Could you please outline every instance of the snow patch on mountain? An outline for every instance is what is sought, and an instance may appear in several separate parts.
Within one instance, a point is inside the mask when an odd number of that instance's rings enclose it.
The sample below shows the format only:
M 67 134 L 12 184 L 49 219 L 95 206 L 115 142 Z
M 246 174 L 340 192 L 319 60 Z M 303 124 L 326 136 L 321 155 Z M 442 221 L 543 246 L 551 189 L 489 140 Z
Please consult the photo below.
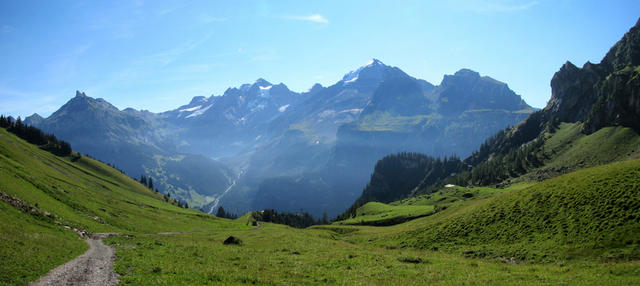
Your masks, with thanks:
M 361 114 L 360 113 L 364 110 L 361 108 L 358 108 L 354 109 L 349 109 L 340 111 L 340 113 L 349 113 L 355 115 Z
M 265 109 L 265 105 L 264 104 L 260 104 L 256 106 L 252 108 L 251 107 L 251 112 L 254 112 Z
M 207 107 L 195 110 L 194 112 L 187 116 L 185 117 L 187 118 L 196 117 L 201 115 L 205 112 L 214 105 L 212 104 L 211 104 L 207 106 Z
M 280 111 L 278 112 L 282 112 L 286 111 L 286 109 L 291 105 L 289 104 L 288 104 L 281 106 L 278 110 Z
M 201 108 L 202 106 L 203 105 L 199 105 L 194 107 L 188 108 L 184 108 L 186 109 L 179 110 L 179 112 L 192 112 L 197 110 Z
M 268 98 L 270 95 L 270 90 L 272 87 L 272 85 L 268 85 L 270 86 L 259 86 L 259 96 L 264 98 Z
M 358 76 L 356 76 L 348 80 L 344 81 L 344 83 L 342 84 L 347 85 L 351 83 L 354 82 L 358 79 Z

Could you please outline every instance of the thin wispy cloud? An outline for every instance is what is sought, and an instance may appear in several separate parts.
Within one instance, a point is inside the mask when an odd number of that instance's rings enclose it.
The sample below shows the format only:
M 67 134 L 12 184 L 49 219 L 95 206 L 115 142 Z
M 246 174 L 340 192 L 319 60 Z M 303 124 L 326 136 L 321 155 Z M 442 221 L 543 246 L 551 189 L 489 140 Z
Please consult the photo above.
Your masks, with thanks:
M 168 7 L 170 8 L 165 8 L 156 12 L 157 15 L 159 16 L 163 16 L 171 13 L 177 10 L 179 8 L 175 7 Z
M 458 0 L 453 0 L 449 2 L 459 9 L 470 10 L 480 13 L 503 13 L 516 12 L 528 10 L 534 7 L 539 4 L 539 1 L 523 0 L 477 0 L 473 1 L 467 0 L 462 1 Z
M 161 64 L 161 66 L 165 66 L 173 62 L 185 54 L 197 48 L 211 38 L 213 34 L 211 31 L 210 33 L 206 35 L 200 39 L 193 41 L 189 41 L 182 45 L 177 47 L 164 50 L 148 56 L 137 62 L 140 64 L 144 64 L 156 62 Z
M 221 17 L 216 17 L 209 15 L 202 15 L 199 19 L 201 23 L 206 24 L 214 22 L 224 22 L 228 20 L 227 18 Z
M 327 18 L 320 14 L 311 14 L 313 15 L 303 16 L 284 16 L 283 18 L 287 19 L 305 21 L 317 23 L 328 24 L 329 22 Z
M 485 7 L 481 7 L 479 11 L 488 12 L 513 12 L 527 10 L 539 4 L 536 0 L 531 2 L 521 3 L 490 3 Z
M 88 51 L 92 44 L 87 43 L 68 50 L 64 53 L 56 56 L 54 60 L 44 65 L 44 69 L 47 73 L 46 82 L 53 84 L 59 84 L 73 79 L 77 75 L 80 58 Z

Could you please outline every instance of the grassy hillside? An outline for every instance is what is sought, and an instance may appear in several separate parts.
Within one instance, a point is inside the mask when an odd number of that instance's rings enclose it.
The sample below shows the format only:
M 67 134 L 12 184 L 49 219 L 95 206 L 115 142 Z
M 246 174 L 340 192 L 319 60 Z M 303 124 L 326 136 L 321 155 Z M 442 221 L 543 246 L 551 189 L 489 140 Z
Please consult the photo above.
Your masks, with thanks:
M 443 210 L 455 203 L 487 198 L 497 194 L 511 190 L 523 188 L 533 183 L 522 183 L 515 184 L 507 189 L 499 189 L 487 187 L 467 187 L 455 186 L 448 188 L 444 188 L 431 194 L 412 197 L 387 204 L 376 202 L 369 202 L 362 206 L 357 208 L 353 217 L 335 222 L 336 225 L 367 225 L 380 226 L 400 224 L 413 219 L 430 215 Z
M 356 216 L 349 219 L 343 220 L 335 223 L 342 225 L 377 225 L 379 226 L 396 224 L 404 222 L 410 219 L 428 215 L 434 212 L 434 206 L 417 206 L 407 205 L 391 206 L 383 203 L 375 202 L 370 202 L 360 207 L 356 211 Z
M 0 205 L 0 261 L 4 261 L 0 273 L 0 282 L 13 283 L 23 283 L 36 278 L 55 266 L 64 262 L 83 252 L 87 245 L 73 233 L 72 228 L 91 233 L 105 232 L 146 233 L 226 228 L 235 224 L 207 216 L 195 210 L 179 208 L 163 201 L 162 196 L 155 193 L 118 171 L 90 158 L 58 157 L 24 141 L 0 128 L 0 191 L 4 198 Z M 12 206 L 11 201 L 23 209 Z
M 640 187 L 640 160 L 632 160 L 586 169 L 551 179 L 522 190 L 514 191 L 476 202 L 422 222 L 414 228 L 400 233 L 394 240 L 404 245 L 428 249 L 443 249 L 476 257 L 512 257 L 518 261 L 540 262 L 579 258 L 602 260 L 634 260 L 640 258 Z
M 640 135 L 630 128 L 622 127 L 605 127 L 592 134 L 586 135 L 582 133 L 583 125 L 580 123 L 561 123 L 555 133 L 546 135 L 547 137 L 541 151 L 547 159 L 544 166 L 532 172 L 527 176 L 533 178 L 546 178 L 588 167 L 596 166 L 613 162 L 637 158 L 640 158 Z

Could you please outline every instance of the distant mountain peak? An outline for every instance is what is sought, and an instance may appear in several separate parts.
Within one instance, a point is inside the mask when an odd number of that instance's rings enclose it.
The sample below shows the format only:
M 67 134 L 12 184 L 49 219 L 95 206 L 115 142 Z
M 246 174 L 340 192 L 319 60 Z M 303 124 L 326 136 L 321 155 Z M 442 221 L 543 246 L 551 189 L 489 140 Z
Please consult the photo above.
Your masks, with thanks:
M 28 125 L 32 125 L 34 126 L 39 124 L 46 120 L 37 113 L 33 113 L 32 115 L 25 118 L 24 120 L 24 124 Z
M 313 93 L 323 88 L 323 86 L 319 83 L 315 83 L 313 86 L 306 91 L 304 92 L 307 93 Z
M 477 72 L 470 69 L 469 69 L 463 68 L 465 69 L 461 69 L 454 74 L 456 76 L 461 76 L 468 77 L 479 78 L 480 76 L 481 75 Z
M 82 92 L 78 90 L 76 90 L 76 97 L 87 97 L 85 93 L 86 92 Z
M 342 79 L 345 85 L 352 83 L 359 79 L 361 74 L 364 72 L 375 77 L 379 77 L 385 69 L 389 67 L 377 59 L 373 58 L 364 65 L 355 70 L 352 71 L 344 75 Z
M 193 97 L 189 104 L 189 105 L 193 105 L 203 103 L 209 101 L 207 100 L 209 99 L 204 96 L 197 96 Z
M 254 85 L 261 87 L 265 87 L 272 86 L 272 84 L 266 80 L 262 78 L 258 78 L 255 82 Z
M 380 60 L 373 58 L 364 66 L 366 67 L 380 65 L 384 66 L 384 62 L 383 64 Z

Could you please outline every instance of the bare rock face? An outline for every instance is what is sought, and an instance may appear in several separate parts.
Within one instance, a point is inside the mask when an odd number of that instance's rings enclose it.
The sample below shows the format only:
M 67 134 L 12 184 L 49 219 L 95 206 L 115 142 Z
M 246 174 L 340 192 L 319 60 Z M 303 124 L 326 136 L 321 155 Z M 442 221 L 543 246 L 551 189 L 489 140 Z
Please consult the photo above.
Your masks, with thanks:
M 614 73 L 609 76 L 601 83 L 600 88 L 602 94 L 592 108 L 584 126 L 586 133 L 592 133 L 605 126 L 624 126 L 633 128 L 636 132 L 640 133 L 640 70 L 637 65 L 635 69 L 629 69 Z
M 569 62 L 565 63 L 561 69 L 555 74 L 551 82 L 552 92 L 552 97 L 547 106 L 543 111 L 547 120 L 555 117 L 558 121 L 569 122 L 585 122 L 583 132 L 590 134 L 603 127 L 610 126 L 626 126 L 640 132 L 640 19 L 620 41 L 615 44 L 599 64 L 587 62 L 581 69 Z
M 592 106 L 597 101 L 597 94 L 595 90 L 595 84 L 600 80 L 600 76 L 593 64 L 588 63 L 581 69 L 577 67 L 570 62 L 566 62 L 558 72 L 556 72 L 551 81 L 552 92 L 552 96 L 547 106 L 544 110 L 551 113 L 561 121 L 566 122 L 584 121 Z
M 605 72 L 601 78 L 601 80 L 595 87 L 598 94 L 598 100 L 593 106 L 585 121 L 585 133 L 592 133 L 605 126 L 624 126 L 633 128 L 635 131 L 640 133 L 640 18 L 635 26 L 617 43 L 610 50 L 602 61 L 602 68 Z

